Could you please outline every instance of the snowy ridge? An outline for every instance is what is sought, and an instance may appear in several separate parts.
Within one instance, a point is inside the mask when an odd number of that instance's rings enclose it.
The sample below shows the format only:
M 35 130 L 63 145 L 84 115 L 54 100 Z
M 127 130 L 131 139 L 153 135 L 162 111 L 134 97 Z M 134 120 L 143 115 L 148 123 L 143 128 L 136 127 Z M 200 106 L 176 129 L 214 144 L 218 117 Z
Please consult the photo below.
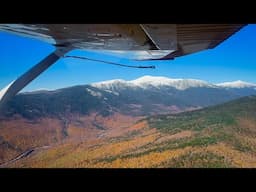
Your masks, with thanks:
M 239 81 L 227 82 L 216 84 L 218 86 L 228 88 L 249 88 L 256 87 L 256 84 L 251 83 L 242 81 L 241 80 L 237 80 Z
M 121 88 L 133 86 L 133 85 L 126 81 L 121 79 L 113 79 L 115 80 L 111 80 L 99 82 L 90 84 L 91 86 L 105 90 L 113 90 Z
M 183 90 L 194 87 L 214 87 L 216 86 L 205 81 L 193 79 L 173 79 L 165 77 L 164 77 L 144 76 L 142 77 L 128 82 L 134 83 L 133 84 L 141 87 L 146 88 L 149 86 L 157 87 L 162 86 L 168 86 L 173 87 L 180 90 Z
M 167 86 L 175 88 L 181 90 L 183 90 L 194 87 L 211 87 L 215 88 L 218 86 L 209 83 L 205 81 L 193 79 L 173 79 L 165 77 L 157 76 L 144 76 L 137 79 L 129 81 L 121 80 L 123 79 L 118 79 L 100 82 L 91 84 L 93 86 L 99 88 L 111 90 L 116 89 L 119 87 L 135 87 L 142 88 L 146 89 L 150 87 L 156 87 Z

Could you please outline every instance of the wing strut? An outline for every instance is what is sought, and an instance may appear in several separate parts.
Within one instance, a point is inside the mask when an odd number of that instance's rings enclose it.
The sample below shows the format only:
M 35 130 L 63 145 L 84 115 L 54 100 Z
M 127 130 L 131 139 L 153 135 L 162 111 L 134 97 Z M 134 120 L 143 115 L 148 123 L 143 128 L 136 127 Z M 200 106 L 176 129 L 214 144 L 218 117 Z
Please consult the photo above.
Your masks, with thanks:
M 9 86 L 4 92 L 1 98 L 0 99 L 0 112 L 2 111 L 6 103 L 12 98 L 21 90 L 28 84 L 37 77 L 48 68 L 52 65 L 63 56 L 65 56 L 63 55 L 71 50 L 71 48 L 67 47 L 62 47 L 60 48 L 56 47 L 56 50 L 50 54 L 37 64 L 22 75 Z

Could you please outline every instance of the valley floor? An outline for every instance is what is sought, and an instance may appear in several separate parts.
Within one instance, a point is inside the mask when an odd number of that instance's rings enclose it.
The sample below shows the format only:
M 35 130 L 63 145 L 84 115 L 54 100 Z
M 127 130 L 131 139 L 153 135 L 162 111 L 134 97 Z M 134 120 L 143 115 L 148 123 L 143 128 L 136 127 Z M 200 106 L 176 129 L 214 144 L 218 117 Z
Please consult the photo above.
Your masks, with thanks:
M 84 141 L 76 144 L 72 143 L 67 143 L 53 147 L 41 150 L 27 157 L 8 165 L 8 167 L 23 167 L 46 168 L 77 168 L 81 167 L 88 168 L 145 168 L 168 167 L 207 167 L 211 168 L 218 167 L 256 167 L 256 153 L 243 151 L 237 149 L 233 146 L 224 142 L 217 142 L 211 141 L 211 137 L 204 137 L 198 140 L 196 132 L 187 130 L 172 134 L 161 133 L 156 129 L 149 128 L 145 121 L 135 124 L 132 131 L 120 137 L 117 137 L 101 140 L 93 140 L 89 142 Z

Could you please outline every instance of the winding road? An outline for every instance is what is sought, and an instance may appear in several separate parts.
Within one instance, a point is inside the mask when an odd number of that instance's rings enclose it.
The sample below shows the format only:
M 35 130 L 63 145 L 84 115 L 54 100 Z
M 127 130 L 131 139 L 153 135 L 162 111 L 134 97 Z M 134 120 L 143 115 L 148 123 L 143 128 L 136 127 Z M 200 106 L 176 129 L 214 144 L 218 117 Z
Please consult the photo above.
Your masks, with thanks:
M 39 147 L 28 149 L 20 154 L 16 157 L 15 158 L 8 161 L 4 163 L 0 164 L 0 168 L 4 168 L 8 165 L 17 161 L 26 157 L 27 157 L 37 150 L 48 148 L 51 146 L 41 146 L 43 147 Z

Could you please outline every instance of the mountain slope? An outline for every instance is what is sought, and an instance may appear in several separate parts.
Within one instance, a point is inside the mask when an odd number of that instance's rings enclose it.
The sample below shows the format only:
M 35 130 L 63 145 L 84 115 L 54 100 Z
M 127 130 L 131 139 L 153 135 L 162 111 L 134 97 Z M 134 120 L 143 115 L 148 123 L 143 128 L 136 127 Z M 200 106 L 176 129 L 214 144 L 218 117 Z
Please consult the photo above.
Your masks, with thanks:
M 128 133 L 118 137 L 114 137 L 99 141 L 95 144 L 83 141 L 79 145 L 75 145 L 71 143 L 61 145 L 45 150 L 39 151 L 29 157 L 8 166 L 13 167 L 256 167 L 256 96 L 250 96 L 220 105 L 191 112 L 186 112 L 178 114 L 153 116 L 139 121 L 131 127 Z

